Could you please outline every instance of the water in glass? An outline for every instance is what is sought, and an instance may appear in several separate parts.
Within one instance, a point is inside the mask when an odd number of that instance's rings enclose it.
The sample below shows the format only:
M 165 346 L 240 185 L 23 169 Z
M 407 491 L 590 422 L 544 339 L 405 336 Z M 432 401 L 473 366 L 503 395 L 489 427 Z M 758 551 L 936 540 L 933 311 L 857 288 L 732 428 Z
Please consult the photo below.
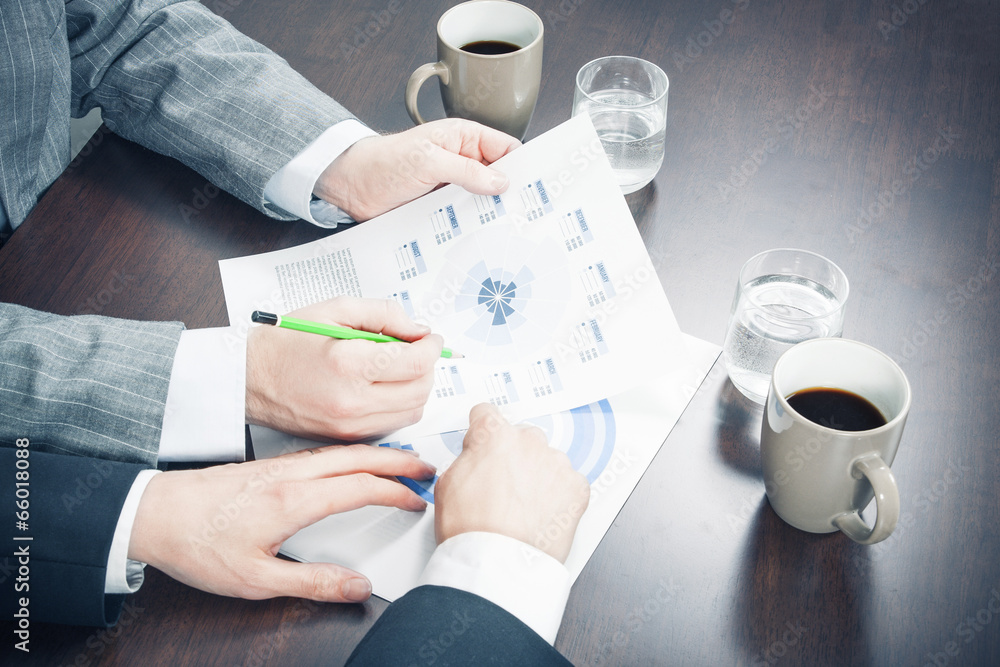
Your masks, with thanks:
M 762 404 L 766 397 L 772 369 L 779 356 L 794 345 L 807 339 L 842 335 L 843 313 L 836 295 L 819 283 L 795 275 L 766 275 L 757 277 L 742 287 L 734 306 L 723 349 L 724 356 L 732 383 L 747 397 Z
M 664 158 L 665 120 L 664 108 L 657 104 L 651 104 L 652 98 L 639 92 L 617 89 L 592 92 L 588 98 L 580 99 L 574 114 L 589 113 L 624 195 L 636 191 L 651 181 L 661 166 Z

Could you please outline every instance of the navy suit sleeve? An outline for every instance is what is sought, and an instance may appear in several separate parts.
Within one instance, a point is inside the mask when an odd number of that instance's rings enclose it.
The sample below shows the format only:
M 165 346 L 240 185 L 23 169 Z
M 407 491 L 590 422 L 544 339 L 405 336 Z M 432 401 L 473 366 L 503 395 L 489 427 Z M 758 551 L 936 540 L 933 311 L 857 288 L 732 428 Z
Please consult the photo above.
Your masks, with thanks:
M 17 446 L 3 445 L 0 449 L 0 505 L 7 512 L 2 521 L 0 555 L 6 580 L 0 587 L 0 615 L 9 620 L 20 607 L 20 598 L 27 598 L 30 621 L 79 625 L 112 626 L 119 617 L 126 596 L 104 594 L 107 563 L 113 534 L 125 499 L 137 474 L 146 467 L 142 465 L 31 451 L 26 458 L 17 458 Z M 19 530 L 14 513 L 16 500 L 27 500 L 27 530 Z M 27 471 L 27 480 L 17 480 L 16 472 Z M 30 541 L 16 541 L 14 537 L 32 537 Z M 28 486 L 17 487 L 17 481 L 28 481 Z
M 432 664 L 437 667 L 474 665 L 563 666 L 571 664 L 542 638 L 514 616 L 498 606 L 476 595 L 454 588 L 435 586 L 421 586 L 411 591 L 388 607 L 351 655 L 347 664 L 353 667 L 391 665 Z

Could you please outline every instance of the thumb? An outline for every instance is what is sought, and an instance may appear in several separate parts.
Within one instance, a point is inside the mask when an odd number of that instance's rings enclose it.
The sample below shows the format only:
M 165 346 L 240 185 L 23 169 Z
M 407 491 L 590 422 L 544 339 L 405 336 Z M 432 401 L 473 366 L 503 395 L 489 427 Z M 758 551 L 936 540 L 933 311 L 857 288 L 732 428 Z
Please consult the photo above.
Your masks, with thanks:
M 434 153 L 431 166 L 434 180 L 444 183 L 454 183 L 474 194 L 495 195 L 506 191 L 509 184 L 509 179 L 505 174 L 482 164 L 478 161 L 449 151 L 443 148 L 438 148 Z
M 363 575 L 340 565 L 325 563 L 307 563 L 291 562 L 268 556 L 267 563 L 260 574 L 263 580 L 268 581 L 271 591 L 269 597 L 282 597 L 287 596 L 325 602 L 363 602 L 369 598 L 372 591 L 370 581 Z

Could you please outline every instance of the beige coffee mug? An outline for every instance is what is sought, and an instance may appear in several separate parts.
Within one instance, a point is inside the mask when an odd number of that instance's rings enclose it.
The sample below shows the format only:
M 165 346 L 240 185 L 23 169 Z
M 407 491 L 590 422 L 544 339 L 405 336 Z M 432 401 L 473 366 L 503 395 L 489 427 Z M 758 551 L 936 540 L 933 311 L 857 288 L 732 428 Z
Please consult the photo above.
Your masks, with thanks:
M 423 83 L 432 76 L 439 77 L 446 116 L 470 119 L 503 131 L 520 139 L 524 137 L 536 103 L 540 84 L 543 46 L 543 22 L 533 11 L 522 5 L 504 0 L 474 0 L 454 6 L 443 14 L 437 24 L 437 50 L 439 61 L 423 65 L 412 74 L 406 86 L 405 103 L 408 113 L 417 125 L 425 122 L 417 107 L 418 92 Z
M 911 389 L 901 367 L 883 353 L 860 342 L 838 338 L 818 338 L 799 343 L 785 352 L 774 365 L 764 413 L 760 444 L 766 495 L 772 508 L 786 523 L 813 534 L 841 531 L 860 544 L 873 544 L 888 538 L 898 521 L 900 509 L 898 488 L 890 468 L 897 451 L 911 403 Z M 849 392 L 867 400 L 887 420 L 883 425 L 866 430 L 848 431 L 822 425 L 803 416 L 789 404 L 788 396 L 813 388 L 828 388 Z M 869 526 L 859 514 L 875 496 L 877 517 L 873 526 Z

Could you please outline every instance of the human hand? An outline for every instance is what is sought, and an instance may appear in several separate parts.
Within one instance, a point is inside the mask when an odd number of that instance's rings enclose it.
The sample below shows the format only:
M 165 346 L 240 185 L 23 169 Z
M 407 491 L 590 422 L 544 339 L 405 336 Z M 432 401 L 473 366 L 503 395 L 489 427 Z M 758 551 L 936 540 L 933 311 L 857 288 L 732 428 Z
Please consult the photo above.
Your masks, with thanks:
M 290 596 L 330 602 L 361 602 L 371 596 L 371 582 L 361 574 L 335 564 L 289 562 L 275 557 L 282 543 L 299 530 L 327 516 L 373 504 L 413 511 L 425 510 L 426 502 L 405 486 L 383 477 L 397 475 L 418 479 L 431 479 L 435 469 L 410 453 L 364 445 L 334 446 L 294 453 L 271 459 L 192 470 L 166 472 L 154 476 L 142 494 L 131 536 L 127 557 L 152 565 L 180 582 L 214 594 L 253 599 Z
M 465 437 L 461 454 L 435 484 L 435 527 L 438 544 L 460 533 L 476 531 L 491 532 L 509 536 L 536 547 L 564 563 L 569 552 L 579 520 L 589 504 L 590 488 L 586 478 L 572 468 L 565 454 L 549 446 L 543 432 L 535 426 L 509 424 L 494 406 L 485 403 L 474 406 L 470 413 L 470 427 Z
M 411 343 L 377 343 L 365 340 L 342 340 L 270 326 L 252 327 L 247 340 L 246 417 L 248 422 L 315 439 L 361 440 L 415 423 L 420 419 L 433 382 L 433 371 L 442 349 L 443 339 L 409 319 L 400 305 L 394 301 L 339 297 L 294 311 L 290 316 L 387 334 Z
M 521 145 L 517 138 L 465 119 L 443 119 L 418 126 L 397 134 L 365 138 L 354 144 L 329 165 L 319 178 L 314 188 L 315 195 L 337 206 L 356 220 L 366 220 L 411 201 L 445 183 L 455 183 L 476 194 L 496 195 L 505 191 L 509 180 L 504 174 L 486 166 Z

